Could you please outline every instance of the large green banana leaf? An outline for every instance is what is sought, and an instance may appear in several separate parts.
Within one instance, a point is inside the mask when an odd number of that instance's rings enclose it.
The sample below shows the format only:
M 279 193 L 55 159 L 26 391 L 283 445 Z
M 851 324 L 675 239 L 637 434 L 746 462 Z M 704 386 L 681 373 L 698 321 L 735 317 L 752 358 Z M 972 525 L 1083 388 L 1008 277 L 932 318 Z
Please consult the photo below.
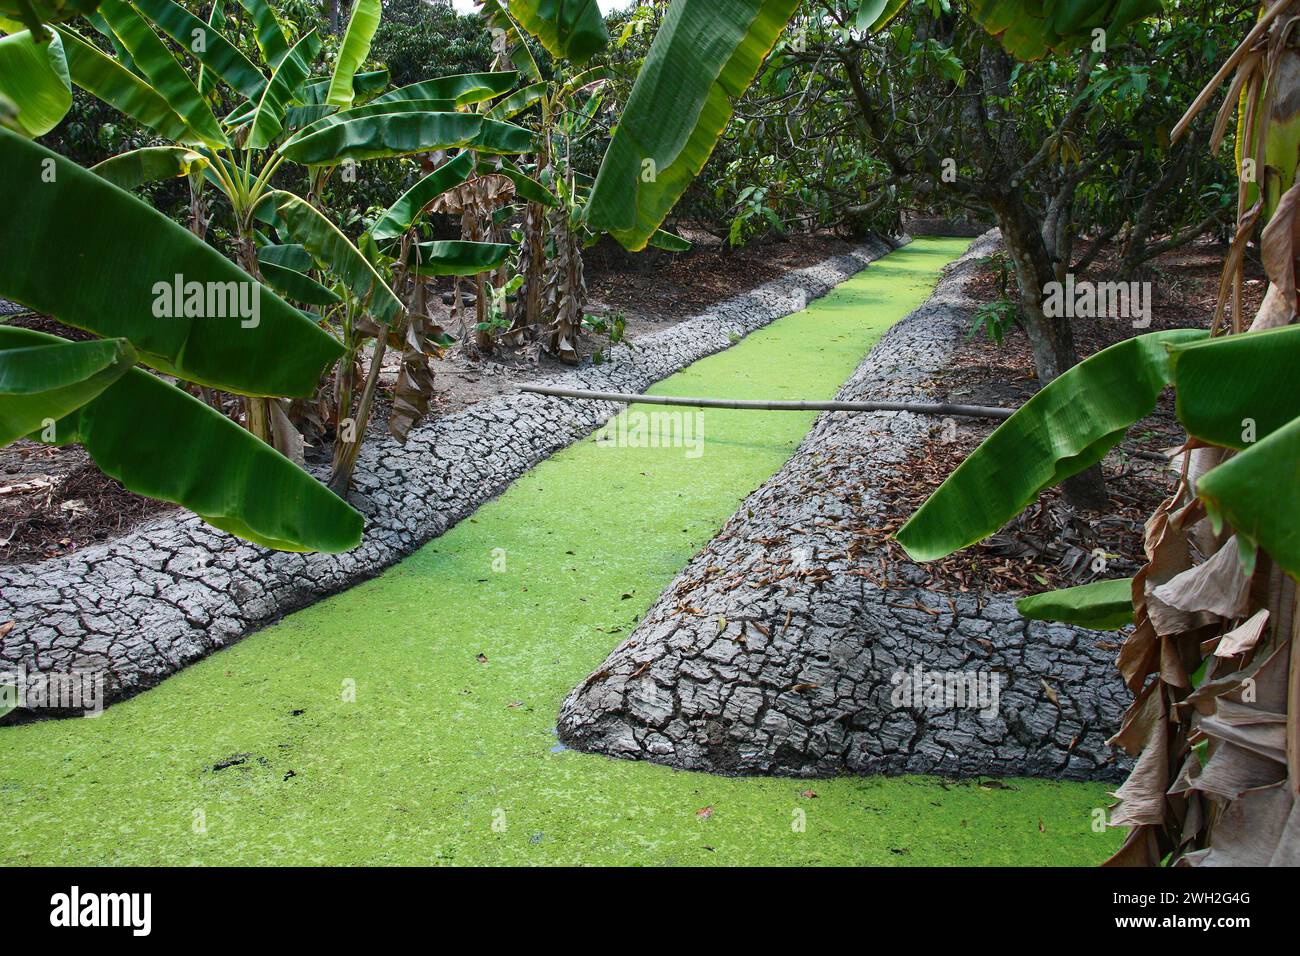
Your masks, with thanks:
M 398 238 L 410 228 L 424 207 L 446 191 L 465 182 L 473 173 L 475 162 L 474 153 L 466 151 L 438 168 L 415 184 L 379 217 L 369 232 L 378 242 Z
M 1300 371 L 1300 326 L 1293 326 L 1226 336 L 1178 347 L 1172 351 L 1178 417 L 1192 436 L 1217 445 L 1243 450 L 1300 416 L 1300 388 L 1278 387 Z
M 0 130 L 0 250 L 0 294 L 100 336 L 129 338 L 145 363 L 190 381 L 249 395 L 302 396 L 313 394 L 323 371 L 342 354 L 334 339 L 276 296 L 252 283 L 249 276 L 186 229 L 94 173 L 9 131 Z M 258 316 L 198 317 L 159 317 L 155 312 L 175 303 L 166 290 L 178 277 L 220 294 L 243 290 L 251 308 L 255 301 Z M 52 170 L 58 187 L 45 185 L 42 176 Z
M 123 190 L 131 190 L 146 183 L 186 176 L 193 171 L 206 168 L 210 161 L 204 156 L 185 147 L 177 146 L 144 147 L 120 154 L 91 167 L 91 171 Z
M 512 89 L 519 79 L 519 73 L 512 71 L 493 72 L 450 75 L 420 82 L 392 90 L 376 98 L 376 103 L 398 100 L 451 100 L 458 106 L 465 106 L 491 99 Z
M 339 552 L 359 544 L 364 524 L 361 515 L 289 460 L 214 409 L 142 369 L 129 369 L 100 393 L 55 423 L 55 444 L 80 443 L 102 471 L 136 493 L 180 504 L 211 524 L 260 545 L 281 550 Z M 0 327 L 0 349 L 66 344 L 60 338 L 33 331 Z
M 400 316 L 403 310 L 401 302 L 362 253 L 340 230 L 308 202 L 289 193 L 275 193 L 279 211 L 290 233 L 306 250 L 320 267 L 336 275 L 360 301 L 367 304 L 369 312 L 381 323 L 391 323 Z
M 169 103 L 146 82 L 67 28 L 57 27 L 63 43 L 71 80 L 79 87 L 172 142 L 194 146 L 205 145 L 202 141 L 173 109 Z
M 98 395 L 135 365 L 135 352 L 125 339 L 114 339 L 71 342 L 55 339 L 53 345 L 34 341 L 31 346 L 0 351 L 0 446 L 6 445 L 67 415 Z
M 457 275 L 461 276 L 478 274 L 498 268 L 509 254 L 513 247 L 508 244 L 452 240 L 420 243 L 411 247 L 407 264 L 413 272 L 424 276 Z
M 1097 630 L 1117 629 L 1133 623 L 1132 578 L 1100 580 L 1083 585 L 1037 594 L 1017 600 L 1017 609 L 1027 618 L 1067 623 Z
M 608 44 L 609 34 L 597 0 L 509 0 L 509 10 L 522 27 L 537 38 L 552 56 L 566 58 L 580 66 Z
M 282 133 L 285 116 L 291 100 L 307 79 L 311 63 L 320 51 L 321 43 L 315 32 L 311 31 L 299 40 L 280 62 L 264 91 L 252 118 L 252 126 L 247 143 L 249 149 L 265 149 Z
M 1197 495 L 1206 503 L 1208 512 L 1217 527 L 1226 519 L 1241 540 L 1264 549 L 1278 565 L 1294 578 L 1300 579 L 1300 418 L 1296 418 L 1200 477 L 1196 485 Z
M 606 230 L 630 250 L 641 250 L 704 165 L 732 114 L 732 101 L 743 94 L 798 5 L 798 0 L 717 0 L 708 4 L 674 0 L 644 62 L 604 159 L 586 213 L 586 223 L 594 230 Z
M 976 0 L 972 4 L 972 15 L 986 30 L 998 38 L 1007 51 L 1020 59 L 1031 60 L 1041 58 L 1049 52 L 1073 49 L 1091 41 L 1093 28 L 1103 28 L 1111 39 L 1120 30 L 1132 23 L 1163 11 L 1160 0 L 1028 0 Z
M 210 23 L 206 23 L 171 0 L 132 0 L 133 4 L 168 36 L 184 49 L 190 52 L 206 71 L 210 71 L 244 97 L 255 102 L 259 100 L 266 83 L 266 76 L 220 32 L 219 23 L 225 22 L 220 2 L 213 5 L 214 16 Z M 201 93 L 207 93 L 206 83 L 201 81 L 199 87 Z M 197 50 L 195 39 L 198 35 L 204 39 Z
M 354 0 L 347 28 L 335 60 L 335 66 L 326 100 L 327 104 L 342 108 L 350 107 L 354 99 L 353 77 L 368 55 L 382 13 L 381 0 Z
M 303 125 L 291 136 L 287 138 L 282 146 L 299 140 L 332 126 L 371 116 L 400 113 L 437 112 L 451 112 L 455 110 L 455 103 L 447 100 L 401 100 L 399 101 L 375 102 L 360 106 L 323 115 Z
M 0 38 L 0 94 L 8 98 L 17 108 L 17 123 L 28 136 L 40 136 L 54 129 L 72 107 L 71 82 L 62 42 L 58 34 L 51 34 L 49 42 L 37 43 L 29 30 Z
M 272 9 L 267 0 L 239 0 L 240 4 L 245 8 L 253 19 L 257 44 L 267 64 L 273 69 L 277 67 L 288 52 L 289 45 Z
M 1197 330 L 1174 330 L 1133 337 L 1099 352 L 1055 378 L 1005 421 L 954 471 L 898 532 L 897 540 L 915 561 L 933 560 L 970 545 L 997 531 L 1037 498 L 1043 490 L 1099 462 L 1130 426 L 1153 411 L 1158 394 L 1170 383 L 1172 373 L 1169 346 L 1205 338 L 1207 333 Z
M 228 148 L 229 144 L 208 102 L 203 98 L 186 72 L 144 19 L 123 0 L 102 0 L 100 12 L 156 92 L 161 95 L 203 143 L 215 149 Z
M 359 161 L 397 157 L 453 147 L 463 147 L 490 153 L 525 153 L 533 147 L 533 134 L 524 128 L 471 113 L 446 112 L 442 113 L 402 113 L 375 115 L 327 126 L 283 146 L 282 154 L 295 162 L 307 165 L 337 165 L 348 159 Z

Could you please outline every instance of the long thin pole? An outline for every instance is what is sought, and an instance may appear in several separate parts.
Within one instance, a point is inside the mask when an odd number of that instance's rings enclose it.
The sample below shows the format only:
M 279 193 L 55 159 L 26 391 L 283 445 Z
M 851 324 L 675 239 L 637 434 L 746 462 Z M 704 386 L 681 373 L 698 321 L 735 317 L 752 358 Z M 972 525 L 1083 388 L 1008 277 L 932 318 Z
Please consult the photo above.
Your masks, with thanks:
M 885 402 L 791 401 L 722 399 L 676 396 L 659 396 L 640 394 L 605 392 L 522 384 L 520 391 L 550 396 L 613 402 L 695 407 L 762 410 L 870 412 L 875 411 L 893 411 L 932 415 L 1005 419 L 1013 415 L 1014 409 L 974 405 Z

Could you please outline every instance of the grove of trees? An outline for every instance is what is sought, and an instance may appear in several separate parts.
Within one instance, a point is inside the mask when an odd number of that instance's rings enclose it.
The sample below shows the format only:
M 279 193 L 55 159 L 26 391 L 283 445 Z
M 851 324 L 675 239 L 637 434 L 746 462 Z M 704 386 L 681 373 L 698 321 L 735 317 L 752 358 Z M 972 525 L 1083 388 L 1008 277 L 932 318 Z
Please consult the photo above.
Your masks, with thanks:
M 428 411 L 439 355 L 453 344 L 485 357 L 532 341 L 560 361 L 575 363 L 585 315 L 584 251 L 600 240 L 664 256 L 690 247 L 683 235 L 712 233 L 729 247 L 804 231 L 900 233 L 905 215 L 963 216 L 999 226 L 1016 285 L 1010 318 L 1028 337 L 1041 390 L 967 459 L 898 533 L 917 560 L 937 559 L 995 532 L 1056 483 L 1079 508 L 1107 508 L 1098 462 L 1172 385 L 1187 435 L 1177 487 L 1146 524 L 1146 565 L 1131 579 L 1103 581 L 1029 600 L 1026 614 L 1127 632 L 1117 663 L 1136 700 L 1116 741 L 1139 758 L 1112 821 L 1132 827 L 1117 864 L 1295 862 L 1300 776 L 1300 666 L 1291 658 L 1300 570 L 1300 416 L 1287 375 L 1298 359 L 1296 244 L 1300 0 L 1258 4 L 1140 0 L 757 0 L 641 2 L 605 21 L 595 3 L 483 0 L 475 17 L 415 0 L 282 0 L 0 0 L 0 293 L 85 334 L 72 339 L 0 324 L 0 438 L 77 444 L 129 490 L 181 504 L 216 526 L 273 549 L 342 551 L 360 543 L 363 519 L 345 500 L 390 348 L 402 356 L 387 429 L 401 440 Z M 1155 256 L 1206 235 L 1229 241 L 1213 329 L 1140 334 L 1080 362 L 1069 319 L 1045 309 L 1048 286 L 1093 267 L 1103 246 L 1115 246 L 1121 277 L 1139 276 Z M 1245 315 L 1241 290 L 1246 257 L 1259 257 L 1270 282 L 1262 309 Z M 304 441 L 333 450 L 323 483 L 304 468 Z M 441 281 L 451 289 L 452 322 L 444 328 L 427 308 Z

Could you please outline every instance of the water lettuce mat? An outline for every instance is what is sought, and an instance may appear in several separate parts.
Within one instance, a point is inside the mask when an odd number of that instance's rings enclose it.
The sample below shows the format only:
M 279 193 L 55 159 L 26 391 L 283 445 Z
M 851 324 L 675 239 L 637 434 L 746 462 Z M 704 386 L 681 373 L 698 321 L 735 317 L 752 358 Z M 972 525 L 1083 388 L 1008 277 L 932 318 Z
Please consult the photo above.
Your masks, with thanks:
M 1096 864 L 1117 847 L 1121 834 L 1092 831 L 1093 809 L 1106 805 L 1105 785 L 1014 779 L 997 788 L 921 777 L 813 780 L 717 777 L 565 750 L 553 735 L 558 704 L 632 629 L 663 588 L 751 492 L 784 464 L 812 422 L 814 413 L 707 410 L 702 455 L 688 458 L 689 449 L 608 447 L 588 438 L 539 465 L 461 524 L 374 580 L 302 610 L 92 719 L 51 720 L 0 729 L 0 864 L 45 864 Z M 885 329 L 926 299 L 943 265 L 963 253 L 968 240 L 921 239 L 875 263 L 826 297 L 658 384 L 655 392 L 745 398 L 830 398 Z

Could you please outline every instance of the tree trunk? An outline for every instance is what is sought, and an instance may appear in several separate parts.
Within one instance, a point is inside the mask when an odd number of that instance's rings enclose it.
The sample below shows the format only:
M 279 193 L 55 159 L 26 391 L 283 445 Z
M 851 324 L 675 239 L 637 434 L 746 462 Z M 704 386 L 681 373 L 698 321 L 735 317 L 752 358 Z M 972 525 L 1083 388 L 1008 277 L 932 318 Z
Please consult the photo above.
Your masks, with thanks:
M 243 396 L 242 401 L 245 414 L 245 428 L 252 434 L 266 443 L 275 447 L 275 441 L 270 404 L 271 399 L 259 397 Z M 240 264 L 244 271 L 260 282 L 262 277 L 250 226 L 244 224 L 239 239 L 239 254 Z
M 328 488 L 341 498 L 346 498 L 370 416 L 386 349 L 389 327 L 383 323 L 376 339 L 360 402 L 355 418 L 353 441 L 336 443 Z
M 1018 194 L 1006 191 L 991 197 L 989 203 L 997 219 L 1016 274 L 1021 319 L 1032 348 L 1037 376 L 1044 386 L 1078 361 L 1068 317 L 1048 317 L 1042 308 L 1046 284 L 1057 280 L 1055 270 L 1043 238 L 1042 228 Z M 1108 505 L 1108 497 L 1100 467 L 1096 465 L 1061 483 L 1067 501 L 1077 509 L 1100 510 Z
M 1046 384 L 1077 362 L 1069 320 L 1063 317 L 1048 317 L 1042 310 L 1046 284 L 1056 281 L 1055 270 L 1042 236 L 1041 228 L 1018 196 L 1004 194 L 991 200 L 990 204 L 999 224 L 1006 247 L 1014 267 L 1020 299 L 1020 315 L 1032 348 L 1036 372 L 1041 382 Z

